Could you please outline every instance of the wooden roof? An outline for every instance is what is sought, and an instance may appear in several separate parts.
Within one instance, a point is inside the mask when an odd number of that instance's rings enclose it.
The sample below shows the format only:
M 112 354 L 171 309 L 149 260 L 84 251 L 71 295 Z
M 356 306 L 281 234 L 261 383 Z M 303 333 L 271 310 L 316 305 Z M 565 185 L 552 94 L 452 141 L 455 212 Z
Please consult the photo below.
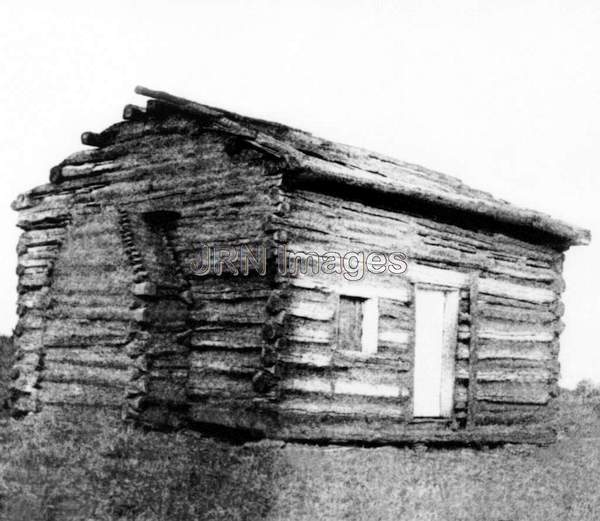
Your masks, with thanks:
M 455 210 L 476 214 L 520 228 L 529 228 L 558 238 L 565 246 L 589 244 L 591 232 L 570 225 L 543 213 L 518 207 L 484 192 L 467 186 L 457 178 L 416 165 L 356 147 L 336 143 L 313 136 L 309 133 L 276 123 L 250 118 L 198 103 L 163 92 L 137 86 L 136 93 L 150 97 L 162 104 L 161 110 L 176 110 L 209 120 L 216 129 L 236 135 L 256 146 L 289 162 L 293 176 L 318 181 L 332 182 L 362 189 L 367 189 L 386 194 L 402 196 Z
M 160 91 L 137 87 L 136 93 L 150 97 L 146 110 L 130 104 L 125 107 L 123 119 L 144 120 L 149 116 L 180 114 L 201 122 L 202 127 L 231 135 L 285 162 L 289 166 L 284 170 L 288 180 L 310 183 L 312 189 L 321 190 L 330 187 L 372 195 L 376 198 L 384 199 L 394 207 L 405 208 L 409 206 L 425 213 L 442 214 L 449 220 L 456 220 L 458 225 L 468 225 L 474 217 L 487 222 L 498 223 L 528 237 L 539 236 L 537 241 L 565 249 L 572 245 L 582 245 L 590 243 L 590 231 L 569 225 L 544 213 L 518 207 L 484 192 L 467 186 L 457 178 L 360 148 L 336 143 L 316 137 L 309 133 L 277 123 L 247 117 L 198 103 Z M 19 196 L 13 204 L 14 209 L 27 207 L 31 198 L 38 199 L 59 189 L 58 185 L 69 179 L 72 184 L 102 173 L 102 168 L 90 166 L 95 154 L 94 150 L 74 153 L 50 171 L 50 184 L 35 188 Z M 84 132 L 81 139 L 84 144 L 102 148 L 113 143 L 123 124 L 118 122 L 100 133 Z M 73 171 L 65 175 L 68 168 Z

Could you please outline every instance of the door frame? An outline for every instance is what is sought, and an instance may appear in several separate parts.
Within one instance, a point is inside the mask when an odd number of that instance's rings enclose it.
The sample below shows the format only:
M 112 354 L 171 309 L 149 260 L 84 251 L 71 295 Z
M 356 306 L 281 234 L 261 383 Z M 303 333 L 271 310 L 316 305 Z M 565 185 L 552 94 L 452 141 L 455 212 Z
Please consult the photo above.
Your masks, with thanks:
M 414 333 L 412 347 L 412 365 L 411 378 L 412 388 L 410 410 L 410 417 L 412 421 L 426 420 L 441 421 L 452 421 L 454 413 L 454 397 L 456 385 L 456 360 L 457 334 L 460 300 L 460 286 L 456 285 L 421 282 L 415 282 L 413 287 L 414 317 Z M 440 394 L 439 415 L 415 415 L 415 409 L 416 375 L 415 371 L 417 355 L 417 294 L 418 290 L 435 291 L 445 294 L 444 307 L 442 314 L 442 337 L 440 369 Z M 444 366 L 450 370 L 448 376 L 444 380 Z M 450 301 L 450 307 L 447 306 Z

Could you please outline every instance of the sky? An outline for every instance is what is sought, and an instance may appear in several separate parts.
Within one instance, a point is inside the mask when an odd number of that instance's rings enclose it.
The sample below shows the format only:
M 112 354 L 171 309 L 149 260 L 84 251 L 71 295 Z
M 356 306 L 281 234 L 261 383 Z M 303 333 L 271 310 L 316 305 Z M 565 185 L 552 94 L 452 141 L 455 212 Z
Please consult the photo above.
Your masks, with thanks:
M 592 231 L 592 245 L 570 249 L 565 265 L 565 328 L 560 357 L 563 386 L 571 387 L 585 377 L 600 383 L 600 350 L 597 345 L 596 320 L 600 319 L 600 245 L 593 241 L 600 236 L 600 1 L 392 1 L 184 1 L 22 2 L 6 0 L 0 4 L 0 151 L 1 155 L 0 230 L 4 253 L 0 257 L 0 332 L 9 334 L 16 322 L 16 214 L 8 207 L 17 194 L 47 181 L 50 167 L 82 147 L 79 136 L 86 130 L 99 131 L 120 119 L 124 104 L 146 102 L 132 92 L 136 84 L 164 90 L 211 105 L 295 126 L 329 139 L 360 146 L 445 172 L 519 205 L 540 210 Z

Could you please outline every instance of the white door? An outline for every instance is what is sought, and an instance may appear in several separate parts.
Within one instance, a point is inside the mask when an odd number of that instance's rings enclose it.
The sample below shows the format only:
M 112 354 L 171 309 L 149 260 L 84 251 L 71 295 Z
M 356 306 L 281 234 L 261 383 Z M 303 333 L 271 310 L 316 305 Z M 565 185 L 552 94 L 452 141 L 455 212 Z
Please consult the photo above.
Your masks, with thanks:
M 414 417 L 450 417 L 453 405 L 455 353 L 457 333 L 458 303 L 458 290 L 435 289 L 424 286 L 417 286 L 415 290 L 415 303 L 416 311 L 414 369 L 413 412 Z

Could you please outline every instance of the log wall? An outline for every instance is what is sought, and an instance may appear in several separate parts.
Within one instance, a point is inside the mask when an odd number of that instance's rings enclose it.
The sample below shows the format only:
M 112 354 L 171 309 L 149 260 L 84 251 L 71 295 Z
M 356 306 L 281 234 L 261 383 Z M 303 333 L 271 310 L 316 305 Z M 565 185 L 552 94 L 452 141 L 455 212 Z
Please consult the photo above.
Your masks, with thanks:
M 19 242 L 19 321 L 16 331 L 19 356 L 13 387 L 15 411 L 39 410 L 44 404 L 73 404 L 120 408 L 126 417 L 152 424 L 173 424 L 183 419 L 201 423 L 217 423 L 233 407 L 247 408 L 263 398 L 255 392 L 252 379 L 260 372 L 266 304 L 272 290 L 272 279 L 260 275 L 234 276 L 225 269 L 223 275 L 196 276 L 198 256 L 206 245 L 236 253 L 242 247 L 256 250 L 269 235 L 269 218 L 276 209 L 270 193 L 281 181 L 264 154 L 222 133 L 205 131 L 200 123 L 161 114 L 158 109 L 138 120 L 138 114 L 100 134 L 85 134 L 82 140 L 99 147 L 74 154 L 51 170 L 51 183 L 34 189 L 15 200 L 14 208 L 20 212 L 19 225 L 24 231 Z M 158 224 L 171 219 L 173 223 L 165 229 Z
M 297 436 L 340 439 L 360 437 L 367 441 L 373 438 L 418 439 L 425 431 L 440 438 L 457 439 L 464 432 L 485 428 L 499 434 L 504 428 L 534 432 L 538 427 L 546 433 L 557 389 L 558 368 L 557 355 L 562 309 L 559 296 L 563 288 L 561 273 L 563 255 L 551 248 L 527 243 L 500 233 L 469 230 L 416 215 L 406 215 L 356 201 L 350 201 L 331 195 L 300 189 L 283 193 L 288 212 L 277 222 L 288 234 L 288 255 L 307 258 L 307 252 L 364 252 L 401 252 L 407 255 L 408 270 L 405 274 L 367 273 L 359 280 L 345 280 L 341 274 L 315 274 L 310 270 L 281 277 L 285 338 L 277 357 L 282 377 L 279 392 L 282 428 L 293 434 L 295 426 L 304 424 Z M 412 370 L 414 338 L 413 289 L 415 282 L 446 285 L 460 288 L 460 307 L 456 354 L 454 411 L 447 423 L 412 419 Z M 336 341 L 336 307 L 340 294 L 376 296 L 379 304 L 378 351 L 375 355 L 346 352 Z

